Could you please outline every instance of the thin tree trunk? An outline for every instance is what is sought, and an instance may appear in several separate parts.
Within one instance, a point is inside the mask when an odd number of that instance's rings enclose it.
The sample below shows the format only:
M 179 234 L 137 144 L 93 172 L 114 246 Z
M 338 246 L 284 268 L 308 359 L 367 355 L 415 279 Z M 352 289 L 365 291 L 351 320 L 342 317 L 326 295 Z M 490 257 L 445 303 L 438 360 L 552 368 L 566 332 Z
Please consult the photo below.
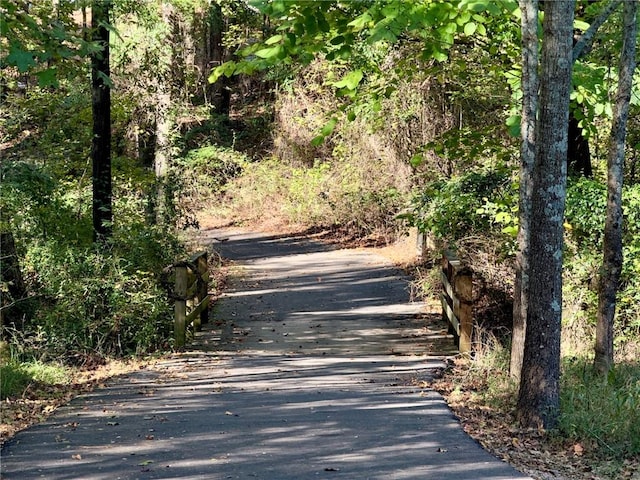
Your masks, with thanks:
M 27 298 L 27 292 L 21 271 L 18 257 L 13 236 L 11 232 L 0 232 L 0 286 L 6 287 L 6 290 L 0 289 L 0 326 L 13 326 L 15 329 L 20 327 L 19 309 L 14 308 L 17 303 Z
M 520 7 L 522 14 L 522 64 L 523 68 L 522 79 L 523 102 L 521 126 L 521 144 L 519 209 L 518 252 L 516 256 L 516 272 L 514 288 L 513 319 L 513 326 L 510 369 L 510 374 L 516 381 L 520 380 L 523 358 L 526 323 L 529 275 L 529 255 L 531 200 L 532 193 L 531 182 L 535 158 L 535 126 L 538 98 L 538 78 L 537 74 L 538 64 L 538 0 L 520 0 Z
M 613 331 L 616 303 L 616 296 L 618 291 L 623 261 L 622 242 L 623 215 L 622 208 L 622 191 L 624 172 L 624 164 L 626 129 L 635 65 L 637 22 L 637 1 L 624 2 L 623 18 L 624 22 L 623 46 L 620 58 L 618 88 L 614 108 L 607 163 L 608 167 L 607 212 L 605 223 L 603 246 L 603 262 L 600 274 L 594 366 L 602 374 L 607 374 L 614 362 L 613 339 Z
M 95 0 L 92 5 L 92 39 L 101 46 L 101 50 L 91 55 L 93 134 L 91 155 L 93 164 L 92 176 L 93 190 L 93 219 L 94 241 L 100 243 L 108 241 L 112 235 L 112 190 L 111 167 L 111 105 L 109 77 L 110 73 L 109 58 L 109 31 L 107 27 L 109 20 L 110 0 Z
M 154 138 L 153 164 L 156 181 L 152 200 L 153 214 L 149 220 L 157 224 L 162 224 L 167 220 L 168 210 L 166 188 L 166 177 L 170 166 L 171 154 L 170 150 L 171 144 L 170 140 L 171 124 L 169 113 L 172 97 L 172 69 L 168 68 L 155 79 Z M 164 1 L 161 8 L 163 21 L 167 25 L 173 25 L 176 21 L 172 5 Z M 171 64 L 175 64 L 176 59 L 172 48 Z
M 210 50 L 211 66 L 214 68 L 220 65 L 226 61 L 226 50 L 223 43 L 223 38 L 225 27 L 225 21 L 223 12 L 220 4 L 213 2 L 210 8 L 209 22 L 210 36 Z M 226 76 L 222 76 L 216 83 L 210 86 L 210 101 L 215 113 L 224 115 L 228 115 L 230 111 L 230 96 L 228 88 L 229 80 Z
M 543 42 L 541 60 L 539 113 L 535 139 L 545 139 L 537 144 L 532 187 L 531 224 L 529 259 L 529 287 L 526 292 L 527 302 L 526 334 L 517 410 L 519 420 L 525 427 L 554 428 L 557 424 L 559 409 L 560 343 L 562 303 L 562 276 L 563 230 L 567 171 L 566 166 L 570 92 L 572 68 L 573 24 L 575 0 L 558 0 L 545 3 L 545 15 L 543 25 Z

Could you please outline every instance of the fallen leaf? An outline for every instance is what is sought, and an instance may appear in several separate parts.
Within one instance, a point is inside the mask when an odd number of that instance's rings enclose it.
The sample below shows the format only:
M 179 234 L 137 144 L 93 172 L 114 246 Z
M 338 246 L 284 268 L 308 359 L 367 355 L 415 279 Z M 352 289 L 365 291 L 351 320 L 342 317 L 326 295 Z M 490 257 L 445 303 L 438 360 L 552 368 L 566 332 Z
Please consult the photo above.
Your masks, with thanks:
M 584 448 L 580 443 L 576 443 L 573 447 L 573 451 L 574 455 L 578 456 L 582 456 L 584 453 Z

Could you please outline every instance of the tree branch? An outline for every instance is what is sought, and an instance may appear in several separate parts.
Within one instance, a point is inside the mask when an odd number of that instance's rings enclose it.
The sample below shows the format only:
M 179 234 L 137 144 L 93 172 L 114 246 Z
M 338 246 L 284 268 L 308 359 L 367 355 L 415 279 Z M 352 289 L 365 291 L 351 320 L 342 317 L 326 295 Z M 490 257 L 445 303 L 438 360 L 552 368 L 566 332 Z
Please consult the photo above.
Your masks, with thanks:
M 578 39 L 573 48 L 573 62 L 575 62 L 590 51 L 599 28 L 604 24 L 609 17 L 624 0 L 612 0 L 603 10 L 584 33 Z

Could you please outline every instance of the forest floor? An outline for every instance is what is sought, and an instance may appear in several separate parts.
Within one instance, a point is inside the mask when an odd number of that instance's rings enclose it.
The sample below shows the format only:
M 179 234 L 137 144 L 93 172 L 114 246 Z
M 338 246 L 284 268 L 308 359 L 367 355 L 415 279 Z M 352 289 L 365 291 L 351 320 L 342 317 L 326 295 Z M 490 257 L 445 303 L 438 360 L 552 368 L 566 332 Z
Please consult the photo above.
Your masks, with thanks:
M 483 377 L 473 373 L 473 363 L 463 359 L 453 358 L 437 379 L 420 387 L 434 389 L 442 394 L 468 434 L 482 444 L 484 448 L 534 478 L 544 480 L 557 479 L 561 480 L 640 479 L 640 458 L 628 458 L 621 467 L 618 462 L 613 462 L 592 446 L 569 441 L 541 431 L 524 430 L 518 427 L 513 412 L 507 405 L 488 404 L 483 396 L 477 394 L 488 387 L 487 373 Z M 76 396 L 90 391 L 102 385 L 108 379 L 152 366 L 158 358 L 125 362 L 113 361 L 103 365 L 87 365 L 72 369 L 73 381 L 58 385 L 30 384 L 20 396 L 4 400 L 1 405 L 0 440 L 4 443 L 18 431 L 44 420 L 60 406 Z M 372 249 L 410 272 L 415 261 L 415 245 L 413 238 L 408 237 L 391 246 L 370 247 L 377 242 L 370 240 L 361 245 L 351 239 L 346 246 Z M 323 240 L 337 243 L 342 239 L 328 233 Z M 492 372 L 491 375 L 501 375 L 505 372 Z

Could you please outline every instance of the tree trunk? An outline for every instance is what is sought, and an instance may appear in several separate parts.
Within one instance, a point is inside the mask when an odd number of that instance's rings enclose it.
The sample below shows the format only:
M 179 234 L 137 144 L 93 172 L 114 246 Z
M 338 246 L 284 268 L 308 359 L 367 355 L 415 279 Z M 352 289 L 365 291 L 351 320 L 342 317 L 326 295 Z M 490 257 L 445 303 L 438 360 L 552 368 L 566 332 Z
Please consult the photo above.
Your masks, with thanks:
M 513 326 L 510 369 L 510 374 L 516 381 L 520 380 L 523 359 L 527 309 L 529 274 L 529 255 L 531 204 L 531 182 L 535 156 L 535 126 L 538 98 L 538 80 L 537 76 L 538 62 L 538 0 L 520 0 L 520 7 L 522 14 L 522 64 L 523 68 L 522 79 L 523 102 L 521 126 L 521 148 L 519 209 L 518 252 L 516 256 L 516 272 L 514 288 L 513 319 Z
M 588 178 L 592 177 L 592 170 L 590 148 L 588 139 L 584 137 L 578 119 L 571 112 L 568 127 L 568 146 L 567 163 L 569 173 L 576 175 L 582 175 Z
M 94 241 L 100 243 L 108 241 L 112 234 L 112 190 L 111 167 L 111 113 L 109 51 L 109 31 L 107 27 L 109 20 L 110 0 L 95 0 L 92 4 L 92 39 L 101 46 L 101 50 L 91 55 L 92 101 L 93 123 L 93 137 L 91 154 L 93 166 L 92 174 L 93 192 L 93 219 Z
M 603 262 L 600 274 L 594 366 L 602 375 L 607 374 L 613 364 L 613 331 L 617 292 L 619 287 L 623 259 L 622 240 L 623 215 L 622 210 L 622 189 L 624 173 L 624 164 L 626 129 L 635 65 L 637 21 L 637 1 L 625 2 L 623 11 L 624 29 L 623 48 L 620 56 L 618 88 L 614 108 L 607 163 L 608 167 L 607 211 L 605 223 L 603 246 Z
M 210 58 L 211 59 L 210 70 L 220 65 L 226 61 L 226 50 L 223 43 L 223 36 L 225 28 L 225 21 L 222 9 L 220 4 L 213 2 L 210 7 L 209 22 Z M 210 84 L 210 101 L 215 113 L 224 115 L 228 115 L 230 111 L 230 93 L 228 87 L 229 79 L 224 75 L 214 84 Z
M 554 428 L 557 424 L 559 409 L 560 339 L 562 305 L 562 273 L 564 214 L 566 191 L 567 126 L 569 119 L 569 100 L 571 84 L 572 61 L 573 25 L 575 0 L 559 0 L 545 3 L 545 15 L 543 25 L 543 42 L 541 60 L 539 112 L 537 119 L 536 138 L 545 140 L 537 142 L 532 186 L 531 225 L 529 255 L 529 287 L 525 293 L 527 298 L 526 334 L 517 410 L 519 421 L 525 427 Z
M 0 326 L 12 326 L 17 329 L 20 325 L 20 310 L 15 308 L 17 302 L 19 302 L 27 298 L 27 293 L 20 267 L 16 250 L 13 236 L 11 232 L 0 232 Z

